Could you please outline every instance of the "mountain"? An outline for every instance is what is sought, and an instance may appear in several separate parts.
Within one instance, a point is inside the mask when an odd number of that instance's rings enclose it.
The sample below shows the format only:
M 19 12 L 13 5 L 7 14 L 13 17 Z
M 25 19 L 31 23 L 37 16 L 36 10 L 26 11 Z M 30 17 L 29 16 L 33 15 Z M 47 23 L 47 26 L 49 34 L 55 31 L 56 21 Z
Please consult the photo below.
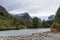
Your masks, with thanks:
M 49 21 L 54 20 L 55 15 L 50 15 L 48 18 Z
M 0 4 L 0 30 L 5 30 L 18 29 L 22 29 L 23 27 L 23 29 L 28 27 L 28 25 L 26 24 L 31 23 L 29 25 L 32 23 L 29 21 L 24 21 L 27 20 L 31 20 L 32 19 L 28 13 L 24 13 L 15 15 L 9 14 L 6 9 L 2 6 Z M 21 21 L 21 19 L 22 19 L 22 20 Z
M 13 16 L 19 19 L 27 20 L 31 20 L 32 19 L 28 13 L 23 13 L 21 14 L 15 14 L 17 15 Z
M 16 26 L 19 21 L 17 20 L 19 19 L 17 19 L 10 15 L 4 7 L 0 5 L 0 30 L 7 29 L 5 30 L 10 29 L 15 29 L 16 28 L 15 24 Z M 18 26 L 17 25 L 17 27 L 18 27 Z
M 9 14 L 6 10 L 5 8 L 0 5 L 0 16 L 9 16 Z
M 0 5 L 0 30 L 8 28 L 8 25 L 9 27 L 12 23 L 11 24 L 12 20 L 13 19 L 9 19 L 12 18 L 3 6 Z

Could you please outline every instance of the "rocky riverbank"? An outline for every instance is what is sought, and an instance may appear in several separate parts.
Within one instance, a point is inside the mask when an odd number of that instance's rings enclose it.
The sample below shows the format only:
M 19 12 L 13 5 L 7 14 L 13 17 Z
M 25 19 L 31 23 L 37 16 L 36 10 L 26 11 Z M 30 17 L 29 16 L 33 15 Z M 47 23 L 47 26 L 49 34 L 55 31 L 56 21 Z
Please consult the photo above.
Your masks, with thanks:
M 48 32 L 44 32 L 42 33 L 33 33 L 30 35 L 26 35 L 14 36 L 9 36 L 1 37 L 0 35 L 0 40 L 60 40 L 60 33 L 56 33 Z

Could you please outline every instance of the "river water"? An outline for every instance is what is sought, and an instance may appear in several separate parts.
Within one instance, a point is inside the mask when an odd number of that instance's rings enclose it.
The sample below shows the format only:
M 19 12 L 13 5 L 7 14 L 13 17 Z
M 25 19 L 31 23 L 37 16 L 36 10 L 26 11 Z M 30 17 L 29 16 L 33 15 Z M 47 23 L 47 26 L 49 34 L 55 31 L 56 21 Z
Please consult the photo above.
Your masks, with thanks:
M 0 36 L 13 36 L 24 35 L 29 35 L 33 33 L 37 33 L 49 31 L 51 30 L 48 28 L 40 28 L 38 29 L 27 29 L 15 30 L 4 31 L 0 31 Z

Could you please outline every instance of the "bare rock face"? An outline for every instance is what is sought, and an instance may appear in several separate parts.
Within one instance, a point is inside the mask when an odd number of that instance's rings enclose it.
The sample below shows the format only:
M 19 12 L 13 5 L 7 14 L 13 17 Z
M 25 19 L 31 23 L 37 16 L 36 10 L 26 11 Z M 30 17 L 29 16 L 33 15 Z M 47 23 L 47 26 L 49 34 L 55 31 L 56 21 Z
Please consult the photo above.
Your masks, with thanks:
M 32 19 L 28 13 L 21 13 L 23 14 L 18 14 L 14 16 L 19 19 L 30 20 Z
M 48 17 L 49 21 L 54 20 L 55 15 L 51 15 Z

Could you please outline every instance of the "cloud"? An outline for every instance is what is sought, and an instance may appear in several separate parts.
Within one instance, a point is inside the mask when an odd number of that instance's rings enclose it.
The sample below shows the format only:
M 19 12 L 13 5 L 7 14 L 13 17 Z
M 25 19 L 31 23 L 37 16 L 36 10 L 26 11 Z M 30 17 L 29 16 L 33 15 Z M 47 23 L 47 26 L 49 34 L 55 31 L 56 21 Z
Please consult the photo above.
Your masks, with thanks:
M 18 13 L 27 12 L 32 16 L 39 16 L 37 17 L 42 16 L 48 16 L 52 14 L 56 14 L 55 13 L 58 8 L 60 4 L 60 0 L 0 0 L 0 4 L 4 6 L 6 8 L 9 13 L 17 14 Z

